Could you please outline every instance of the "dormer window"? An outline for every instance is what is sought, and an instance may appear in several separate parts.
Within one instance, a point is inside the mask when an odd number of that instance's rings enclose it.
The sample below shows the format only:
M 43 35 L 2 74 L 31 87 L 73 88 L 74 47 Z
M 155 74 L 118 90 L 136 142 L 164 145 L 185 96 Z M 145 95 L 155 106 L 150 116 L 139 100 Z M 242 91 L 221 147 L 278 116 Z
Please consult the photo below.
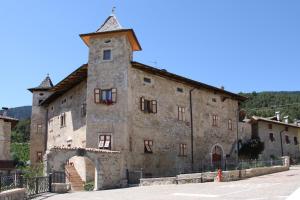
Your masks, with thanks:
M 111 49 L 106 49 L 104 50 L 103 51 L 103 60 L 106 61 L 112 60 L 112 54 Z

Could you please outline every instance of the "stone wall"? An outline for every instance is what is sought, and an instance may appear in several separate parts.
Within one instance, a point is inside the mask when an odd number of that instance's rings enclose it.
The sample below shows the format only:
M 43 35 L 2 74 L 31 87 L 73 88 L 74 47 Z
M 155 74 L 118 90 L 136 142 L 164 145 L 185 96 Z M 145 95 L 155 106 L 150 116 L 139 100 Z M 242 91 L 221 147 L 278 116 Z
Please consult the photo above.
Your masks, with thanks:
M 10 151 L 11 133 L 11 123 L 9 122 L 5 122 L 4 120 L 0 119 L 0 160 L 9 160 L 11 159 L 10 155 Z
M 145 173 L 154 177 L 165 176 L 172 176 L 179 173 L 186 173 L 192 171 L 191 158 L 191 128 L 190 105 L 190 96 L 189 91 L 193 88 L 186 84 L 180 83 L 173 80 L 155 75 L 136 69 L 131 68 L 129 72 L 129 103 L 129 129 L 131 145 L 130 162 L 130 170 L 144 169 Z M 227 96 L 210 90 L 202 89 L 195 89 L 192 94 L 193 103 L 194 133 L 194 169 L 200 169 L 203 165 L 210 166 L 212 163 L 212 150 L 217 144 L 223 151 L 222 160 L 226 158 L 235 162 L 236 158 L 235 146 L 237 135 L 237 120 L 238 101 L 234 100 Z M 157 100 L 157 114 L 150 114 L 142 112 L 140 108 L 140 97 L 150 100 Z M 153 154 L 144 154 L 144 140 L 153 140 Z M 178 119 L 178 106 L 185 108 L 185 121 L 179 121 Z M 180 144 L 187 144 L 187 156 L 179 156 Z M 213 115 L 218 115 L 218 126 L 212 127 Z M 232 130 L 229 130 L 228 125 L 229 120 L 232 120 Z M 145 83 L 144 78 L 151 79 L 151 83 Z M 181 88 L 184 92 L 178 92 L 177 88 Z
M 26 193 L 25 189 L 13 189 L 15 190 L 11 190 L 3 192 L 0 193 L 0 200 L 21 200 L 25 199 L 26 195 Z

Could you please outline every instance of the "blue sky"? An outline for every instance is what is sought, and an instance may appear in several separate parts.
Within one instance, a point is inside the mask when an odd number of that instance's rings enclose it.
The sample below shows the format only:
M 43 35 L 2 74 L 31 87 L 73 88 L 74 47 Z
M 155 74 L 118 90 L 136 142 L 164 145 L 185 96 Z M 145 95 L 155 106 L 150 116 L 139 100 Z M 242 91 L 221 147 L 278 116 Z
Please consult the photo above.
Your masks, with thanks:
M 88 54 L 88 49 L 77 35 L 95 31 L 109 15 L 113 6 L 117 6 L 116 13 L 121 24 L 125 27 L 134 29 L 144 51 L 135 53 L 134 60 L 158 67 L 206 83 L 219 87 L 223 85 L 228 90 L 236 92 L 299 90 L 300 80 L 300 0 L 195 0 L 176 1 L 172 0 L 75 0 L 2 0 L 0 6 L 0 53 L 1 67 L 0 89 L 1 95 L 0 106 L 7 106 L 11 107 L 31 104 L 31 95 L 26 89 L 38 85 L 45 77 L 48 72 L 55 84 L 82 64 L 87 62 Z

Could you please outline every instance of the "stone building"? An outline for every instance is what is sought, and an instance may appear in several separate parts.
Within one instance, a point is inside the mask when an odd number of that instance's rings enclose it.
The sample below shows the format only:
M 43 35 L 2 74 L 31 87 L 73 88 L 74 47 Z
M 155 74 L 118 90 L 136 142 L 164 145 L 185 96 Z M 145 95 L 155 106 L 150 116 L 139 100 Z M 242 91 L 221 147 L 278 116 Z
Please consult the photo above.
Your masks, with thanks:
M 300 128 L 297 124 L 289 123 L 287 116 L 284 120 L 280 120 L 280 113 L 277 113 L 275 117 L 266 118 L 254 116 L 251 118 L 250 122 L 252 126 L 252 137 L 259 137 L 264 144 L 264 150 L 262 153 L 262 159 L 279 158 L 283 156 L 289 156 L 294 159 L 298 159 L 300 157 L 299 144 L 299 137 L 298 135 Z
M 10 155 L 11 137 L 11 129 L 15 126 L 18 121 L 18 120 L 4 115 L 0 115 L 0 173 L 6 173 L 14 169 L 14 165 Z
M 123 28 L 115 16 L 111 15 L 96 32 L 79 35 L 89 49 L 89 58 L 88 63 L 81 66 L 54 87 L 49 77 L 38 87 L 29 90 L 33 93 L 32 121 L 31 130 L 31 162 L 35 164 L 43 160 L 41 156 L 45 154 L 46 170 L 63 170 L 66 162 L 75 167 L 83 182 L 88 181 L 95 174 L 96 189 L 121 186 L 128 181 L 133 173 L 142 169 L 145 177 L 171 176 L 180 173 L 196 171 L 206 167 L 222 165 L 225 160 L 235 162 L 237 158 L 237 152 L 236 148 L 239 117 L 239 103 L 247 98 L 237 94 L 174 74 L 163 69 L 159 69 L 133 61 L 133 51 L 140 51 L 141 47 L 133 30 Z M 106 174 L 113 174 L 114 181 Z M 110 155 L 114 161 L 109 163 Z M 69 152 L 61 154 L 60 151 Z M 90 170 L 94 167 L 96 171 Z

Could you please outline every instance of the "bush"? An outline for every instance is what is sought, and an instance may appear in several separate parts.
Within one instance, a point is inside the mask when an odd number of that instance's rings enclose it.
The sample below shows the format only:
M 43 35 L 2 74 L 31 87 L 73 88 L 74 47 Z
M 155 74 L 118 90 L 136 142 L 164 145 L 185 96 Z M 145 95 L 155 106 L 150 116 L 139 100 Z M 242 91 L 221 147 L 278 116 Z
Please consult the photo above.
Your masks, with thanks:
M 84 188 L 85 191 L 93 191 L 94 189 L 94 182 L 87 182 L 89 183 L 85 183 Z

